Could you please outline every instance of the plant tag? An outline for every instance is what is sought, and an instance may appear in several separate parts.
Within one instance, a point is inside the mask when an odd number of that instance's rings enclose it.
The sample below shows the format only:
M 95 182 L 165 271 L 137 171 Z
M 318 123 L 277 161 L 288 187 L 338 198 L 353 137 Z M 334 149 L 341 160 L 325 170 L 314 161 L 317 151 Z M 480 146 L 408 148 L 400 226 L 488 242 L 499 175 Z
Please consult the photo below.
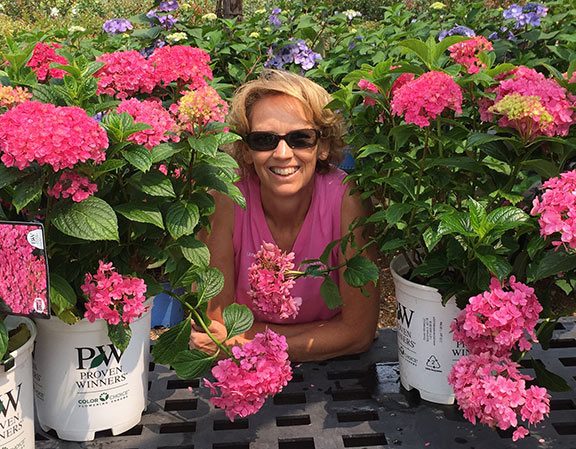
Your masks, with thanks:
M 45 248 L 44 229 L 42 223 L 15 222 L 0 221 L 0 313 L 41 318 L 50 318 L 49 282 L 47 258 Z

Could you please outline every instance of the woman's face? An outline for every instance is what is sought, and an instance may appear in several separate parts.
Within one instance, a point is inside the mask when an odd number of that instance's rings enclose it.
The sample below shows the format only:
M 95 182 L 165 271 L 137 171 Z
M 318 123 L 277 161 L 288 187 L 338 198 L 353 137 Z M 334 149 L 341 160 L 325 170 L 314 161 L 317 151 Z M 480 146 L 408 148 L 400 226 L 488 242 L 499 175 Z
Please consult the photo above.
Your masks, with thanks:
M 325 149 L 320 150 L 320 140 L 315 147 L 300 149 L 292 149 L 284 140 L 280 140 L 276 148 L 266 151 L 257 151 L 249 150 L 246 154 L 246 161 L 253 164 L 254 168 L 260 179 L 262 188 L 277 196 L 289 196 L 297 194 L 309 188 L 314 175 L 317 159 L 326 159 L 327 153 Z M 315 125 L 307 118 L 302 104 L 292 97 L 285 95 L 266 96 L 254 103 L 250 119 L 250 132 L 261 131 L 272 132 L 280 135 L 284 135 L 292 131 L 304 129 L 316 129 Z

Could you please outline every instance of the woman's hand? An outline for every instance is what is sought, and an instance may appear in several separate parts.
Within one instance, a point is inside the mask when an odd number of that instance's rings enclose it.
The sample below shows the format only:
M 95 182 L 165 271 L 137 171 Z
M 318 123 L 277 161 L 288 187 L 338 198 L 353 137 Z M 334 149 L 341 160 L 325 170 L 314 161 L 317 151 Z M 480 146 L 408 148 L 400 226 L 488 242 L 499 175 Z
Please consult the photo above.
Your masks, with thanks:
M 217 346 L 207 334 L 200 328 L 197 325 L 193 324 L 189 342 L 190 349 L 197 349 L 208 354 L 213 354 L 217 352 Z M 227 338 L 227 331 L 224 325 L 216 320 L 212 320 L 211 324 L 208 329 L 216 339 L 222 342 Z

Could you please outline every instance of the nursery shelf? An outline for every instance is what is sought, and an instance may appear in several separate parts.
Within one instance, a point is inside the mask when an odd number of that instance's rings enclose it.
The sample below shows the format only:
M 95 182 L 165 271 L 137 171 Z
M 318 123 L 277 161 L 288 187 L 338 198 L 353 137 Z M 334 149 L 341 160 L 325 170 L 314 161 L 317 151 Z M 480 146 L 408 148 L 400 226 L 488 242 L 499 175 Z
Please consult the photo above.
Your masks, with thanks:
M 531 352 L 532 358 L 543 362 L 547 368 L 567 379 L 574 391 L 552 394 L 552 414 L 525 439 L 515 443 L 511 440 L 511 432 L 497 432 L 482 426 L 474 426 L 463 419 L 456 406 L 443 406 L 420 401 L 417 392 L 400 391 L 397 368 L 396 333 L 390 329 L 382 330 L 370 351 L 359 356 L 351 356 L 318 363 L 305 363 L 294 366 L 294 377 L 284 391 L 268 401 L 257 415 L 230 422 L 221 410 L 214 409 L 208 401 L 208 391 L 198 379 L 187 381 L 179 380 L 170 368 L 150 363 L 149 405 L 139 425 L 121 435 L 113 436 L 108 432 L 98 432 L 95 440 L 84 443 L 65 442 L 38 430 L 36 449 L 112 448 L 117 449 L 288 449 L 390 448 L 485 449 L 535 448 L 576 449 L 576 327 L 572 319 L 564 319 L 557 327 L 549 351 L 543 351 L 538 346 Z M 529 356 L 522 371 L 534 375 Z

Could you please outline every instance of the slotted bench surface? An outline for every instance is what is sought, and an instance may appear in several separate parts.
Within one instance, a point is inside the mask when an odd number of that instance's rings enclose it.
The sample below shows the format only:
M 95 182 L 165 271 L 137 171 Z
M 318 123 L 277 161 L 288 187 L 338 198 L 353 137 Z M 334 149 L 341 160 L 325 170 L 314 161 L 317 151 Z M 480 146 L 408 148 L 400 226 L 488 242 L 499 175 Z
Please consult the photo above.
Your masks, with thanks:
M 574 390 L 570 392 L 553 393 L 551 417 L 532 431 L 530 437 L 513 444 L 510 432 L 497 432 L 482 426 L 473 426 L 465 420 L 455 406 L 441 406 L 420 401 L 416 392 L 400 392 L 397 373 L 396 334 L 392 329 L 382 330 L 369 352 L 358 356 L 343 357 L 325 362 L 294 365 L 294 378 L 282 392 L 269 400 L 256 415 L 230 422 L 221 411 L 210 406 L 208 389 L 198 380 L 182 381 L 167 367 L 150 363 L 149 405 L 139 425 L 121 435 L 113 436 L 107 431 L 98 433 L 94 441 L 83 443 L 66 442 L 38 430 L 36 448 L 183 449 L 288 449 L 391 448 L 486 449 L 533 448 L 576 449 L 576 329 L 572 320 L 565 319 L 557 327 L 550 349 L 543 352 L 539 346 L 532 350 L 531 357 L 541 361 L 552 371 L 563 376 Z M 523 372 L 534 375 L 529 358 L 523 364 Z

